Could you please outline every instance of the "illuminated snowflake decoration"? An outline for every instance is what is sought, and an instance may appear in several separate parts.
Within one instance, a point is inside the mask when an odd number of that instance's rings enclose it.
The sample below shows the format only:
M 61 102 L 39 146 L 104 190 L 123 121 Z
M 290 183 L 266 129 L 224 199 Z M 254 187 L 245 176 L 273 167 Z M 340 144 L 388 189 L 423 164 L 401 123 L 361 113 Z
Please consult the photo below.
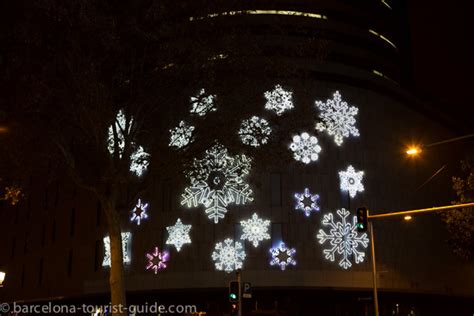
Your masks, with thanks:
M 342 101 L 340 93 L 337 90 L 333 95 L 333 99 L 328 99 L 325 103 L 321 101 L 316 101 L 315 104 L 320 111 L 321 122 L 316 124 L 316 130 L 321 131 L 326 131 L 328 135 L 333 136 L 335 143 L 339 146 L 343 143 L 343 139 L 347 138 L 351 135 L 355 136 L 359 136 L 359 130 L 354 125 L 356 121 L 355 117 L 358 113 L 358 108 L 353 106 L 349 106 L 346 101 Z
M 235 270 L 241 269 L 243 265 L 243 261 L 245 260 L 246 256 L 241 243 L 228 238 L 223 241 L 225 242 L 218 242 L 215 246 L 215 248 L 212 254 L 212 258 L 215 263 L 216 269 L 222 271 L 229 273 Z
M 318 139 L 314 136 L 310 136 L 308 133 L 304 132 L 300 135 L 296 135 L 293 137 L 293 141 L 290 145 L 290 148 L 293 152 L 293 156 L 295 160 L 300 161 L 306 164 L 308 164 L 313 161 L 318 161 L 318 155 L 321 151 L 321 147 L 318 144 Z
M 169 146 L 171 147 L 182 148 L 186 146 L 192 142 L 193 141 L 192 136 L 192 134 L 195 128 L 194 126 L 190 125 L 183 121 L 180 121 L 179 125 L 173 129 L 170 130 L 170 139 Z
M 227 149 L 219 144 L 217 144 L 206 151 L 203 159 L 194 159 L 192 169 L 185 174 L 190 180 L 190 184 L 182 195 L 181 205 L 187 205 L 187 207 L 196 207 L 200 205 L 204 206 L 207 215 L 209 219 L 213 219 L 215 223 L 224 217 L 227 212 L 227 207 L 231 204 L 242 205 L 247 203 L 253 201 L 253 193 L 249 186 L 244 180 L 249 173 L 251 168 L 251 159 L 244 155 L 229 156 Z
M 265 109 L 274 111 L 279 116 L 285 112 L 294 108 L 292 97 L 292 92 L 284 90 L 278 83 L 273 90 L 265 92 L 264 96 L 266 99 Z
M 336 211 L 341 220 L 335 222 L 332 212 L 323 216 L 322 226 L 328 226 L 330 230 L 328 234 L 322 229 L 320 229 L 317 235 L 320 245 L 328 241 L 331 248 L 322 250 L 326 259 L 334 262 L 335 260 L 336 254 L 342 257 L 338 263 L 344 270 L 352 267 L 351 258 L 353 258 L 356 264 L 363 262 L 365 257 L 365 252 L 359 248 L 367 249 L 369 240 L 366 233 L 358 233 L 356 229 L 357 216 L 353 216 L 353 222 L 347 221 L 347 217 L 351 214 L 347 209 L 341 209 Z
M 129 264 L 131 261 L 130 249 L 131 245 L 131 240 L 132 236 L 130 232 L 122 232 L 121 235 L 122 242 L 123 262 L 125 264 Z M 109 236 L 107 236 L 103 238 L 104 248 L 104 253 L 105 251 L 104 258 L 102 264 L 103 267 L 110 267 L 111 263 L 110 240 Z
M 241 125 L 238 133 L 243 144 L 255 147 L 259 147 L 260 146 L 268 143 L 269 137 L 272 131 L 271 127 L 269 125 L 268 121 L 262 118 L 256 117 L 258 116 L 254 116 L 249 119 L 243 121 Z
M 315 212 L 320 211 L 320 208 L 317 204 L 318 201 L 320 197 L 318 194 L 311 194 L 308 188 L 305 188 L 303 193 L 295 193 L 296 204 L 295 209 L 298 210 L 304 211 L 305 214 L 308 218 L 311 214 L 311 212 Z
M 190 111 L 190 113 L 195 114 L 199 116 L 205 116 L 207 113 L 212 112 L 218 110 L 215 106 L 215 102 L 216 96 L 214 95 L 206 94 L 206 93 L 205 89 L 201 89 L 198 95 L 190 98 L 191 103 L 192 107 Z
M 118 150 L 119 158 L 122 159 L 125 146 L 125 136 L 130 137 L 131 132 L 134 121 L 132 117 L 127 121 L 126 117 L 123 111 L 121 109 L 116 116 L 115 123 L 108 128 L 107 150 L 113 155 L 117 147 Z M 148 169 L 150 154 L 146 152 L 142 146 L 137 146 L 132 140 L 129 145 L 135 150 L 130 155 L 130 171 L 138 176 L 140 176 Z M 114 136 L 114 126 L 115 127 L 116 139 Z M 117 144 L 115 143 L 115 139 L 117 140 Z
M 153 251 L 149 253 L 146 254 L 146 258 L 148 259 L 148 262 L 146 266 L 146 270 L 153 270 L 156 275 L 159 270 L 161 270 L 167 268 L 167 263 L 169 260 L 169 252 L 165 251 L 160 252 L 158 247 L 155 247 Z
M 241 236 L 241 240 L 247 240 L 252 243 L 254 247 L 257 247 L 260 241 L 267 240 L 271 238 L 268 231 L 270 224 L 270 220 L 264 220 L 258 217 L 257 213 L 254 213 L 251 219 L 240 221 L 241 225 L 243 229 L 243 233 Z
M 362 180 L 364 173 L 363 171 L 356 171 L 350 164 L 346 171 L 339 171 L 340 183 L 340 189 L 343 191 L 348 191 L 351 197 L 354 198 L 358 192 L 364 192 L 364 187 L 362 183 Z
M 143 204 L 141 201 L 141 199 L 138 199 L 137 205 L 132 209 L 132 214 L 130 220 L 130 221 L 134 222 L 134 221 L 138 224 L 136 225 L 140 225 L 141 221 L 148 218 L 147 210 L 148 206 L 148 203 Z
M 178 218 L 175 224 L 176 225 L 166 227 L 167 230 L 169 235 L 167 240 L 166 243 L 168 245 L 174 245 L 179 253 L 181 247 L 185 244 L 191 243 L 191 240 L 189 234 L 192 225 L 184 225 L 179 218 Z
M 288 266 L 292 265 L 296 265 L 296 261 L 294 258 L 296 251 L 294 248 L 289 248 L 284 244 L 286 243 L 281 242 L 279 246 L 270 249 L 270 253 L 272 258 L 270 262 L 271 267 L 272 266 L 277 265 L 279 266 L 281 270 L 285 270 Z

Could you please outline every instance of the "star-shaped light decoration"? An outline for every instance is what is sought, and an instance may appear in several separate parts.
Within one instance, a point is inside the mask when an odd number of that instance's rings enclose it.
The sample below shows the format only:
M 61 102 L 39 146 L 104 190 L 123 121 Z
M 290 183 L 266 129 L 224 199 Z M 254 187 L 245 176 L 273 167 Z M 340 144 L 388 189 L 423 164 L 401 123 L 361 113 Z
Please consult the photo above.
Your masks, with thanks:
M 305 214 L 308 218 L 311 214 L 311 212 L 315 212 L 320 211 L 320 207 L 317 204 L 318 201 L 320 197 L 318 194 L 311 194 L 308 188 L 305 188 L 303 193 L 295 193 L 296 204 L 295 209 L 304 211 Z
M 132 222 L 136 221 L 137 225 L 140 225 L 141 221 L 148 218 L 147 210 L 148 206 L 148 203 L 143 204 L 141 200 L 142 199 L 138 199 L 137 205 L 133 208 L 132 213 L 130 220 Z
M 146 256 L 148 260 L 148 262 L 146 266 L 146 270 L 153 270 L 156 275 L 158 271 L 159 270 L 167 268 L 167 263 L 169 260 L 169 252 L 165 251 L 160 252 L 158 247 L 155 247 L 152 252 L 146 254 Z
M 270 239 L 270 235 L 268 231 L 270 224 L 270 220 L 266 220 L 259 218 L 255 212 L 250 219 L 241 221 L 241 225 L 243 228 L 243 233 L 241 236 L 241 240 L 247 240 L 252 243 L 254 247 L 257 247 L 260 241 Z
M 294 108 L 292 97 L 293 92 L 284 90 L 281 85 L 277 84 L 272 91 L 268 91 L 264 93 L 264 97 L 265 97 L 267 101 L 265 105 L 265 109 L 274 111 L 278 116 L 282 115 L 285 112 Z
M 364 171 L 356 171 L 352 165 L 349 165 L 346 171 L 339 171 L 340 183 L 340 189 L 343 191 L 349 191 L 350 197 L 354 198 L 358 192 L 364 192 L 364 187 L 362 183 L 362 179 L 364 175 Z
M 296 252 L 297 251 L 293 248 L 288 248 L 285 244 L 284 242 L 281 242 L 279 246 L 270 249 L 270 253 L 272 258 L 270 262 L 270 266 L 277 265 L 278 265 L 282 271 L 286 269 L 287 266 L 292 265 L 296 265 L 296 260 L 293 258 Z
M 166 228 L 168 232 L 169 236 L 166 242 L 167 245 L 174 245 L 179 253 L 181 247 L 185 244 L 191 243 L 191 240 L 189 234 L 192 225 L 184 225 L 179 218 L 178 218 L 175 224 L 176 225 L 166 227 Z
M 241 243 L 232 239 L 228 238 L 221 242 L 216 243 L 215 248 L 212 254 L 212 258 L 215 263 L 216 270 L 224 271 L 228 273 L 242 268 L 246 256 L 245 252 Z

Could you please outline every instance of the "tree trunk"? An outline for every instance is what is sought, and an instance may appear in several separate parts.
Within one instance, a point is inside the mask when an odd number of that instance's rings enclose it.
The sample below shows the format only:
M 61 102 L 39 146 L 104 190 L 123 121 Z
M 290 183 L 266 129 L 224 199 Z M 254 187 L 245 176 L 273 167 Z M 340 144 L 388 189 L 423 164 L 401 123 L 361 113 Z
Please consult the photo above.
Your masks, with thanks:
M 115 209 L 106 210 L 108 221 L 108 226 L 110 242 L 110 249 L 111 261 L 109 282 L 111 294 L 112 315 L 128 315 L 125 309 L 126 305 L 126 297 L 123 260 L 122 238 L 121 237 L 120 219 L 118 214 Z

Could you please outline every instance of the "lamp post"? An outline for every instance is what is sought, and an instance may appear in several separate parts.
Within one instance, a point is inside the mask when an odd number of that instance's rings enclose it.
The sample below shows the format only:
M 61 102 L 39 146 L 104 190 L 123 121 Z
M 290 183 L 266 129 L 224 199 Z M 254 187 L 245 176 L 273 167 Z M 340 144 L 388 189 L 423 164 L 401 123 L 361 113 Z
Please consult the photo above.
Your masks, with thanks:
M 406 154 L 409 156 L 416 156 L 420 153 L 426 148 L 427 148 L 443 144 L 450 143 L 462 140 L 469 138 L 473 138 L 474 134 L 467 134 L 469 135 L 458 136 L 460 137 L 451 138 L 433 143 L 425 145 L 411 146 L 406 150 Z

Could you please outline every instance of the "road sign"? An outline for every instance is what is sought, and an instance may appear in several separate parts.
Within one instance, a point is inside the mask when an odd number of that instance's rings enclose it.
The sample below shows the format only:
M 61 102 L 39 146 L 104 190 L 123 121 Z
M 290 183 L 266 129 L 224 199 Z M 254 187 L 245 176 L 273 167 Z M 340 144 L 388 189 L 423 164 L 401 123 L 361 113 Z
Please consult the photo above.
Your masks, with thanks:
M 243 282 L 242 285 L 242 297 L 245 298 L 252 298 L 252 292 L 251 283 L 249 282 Z

